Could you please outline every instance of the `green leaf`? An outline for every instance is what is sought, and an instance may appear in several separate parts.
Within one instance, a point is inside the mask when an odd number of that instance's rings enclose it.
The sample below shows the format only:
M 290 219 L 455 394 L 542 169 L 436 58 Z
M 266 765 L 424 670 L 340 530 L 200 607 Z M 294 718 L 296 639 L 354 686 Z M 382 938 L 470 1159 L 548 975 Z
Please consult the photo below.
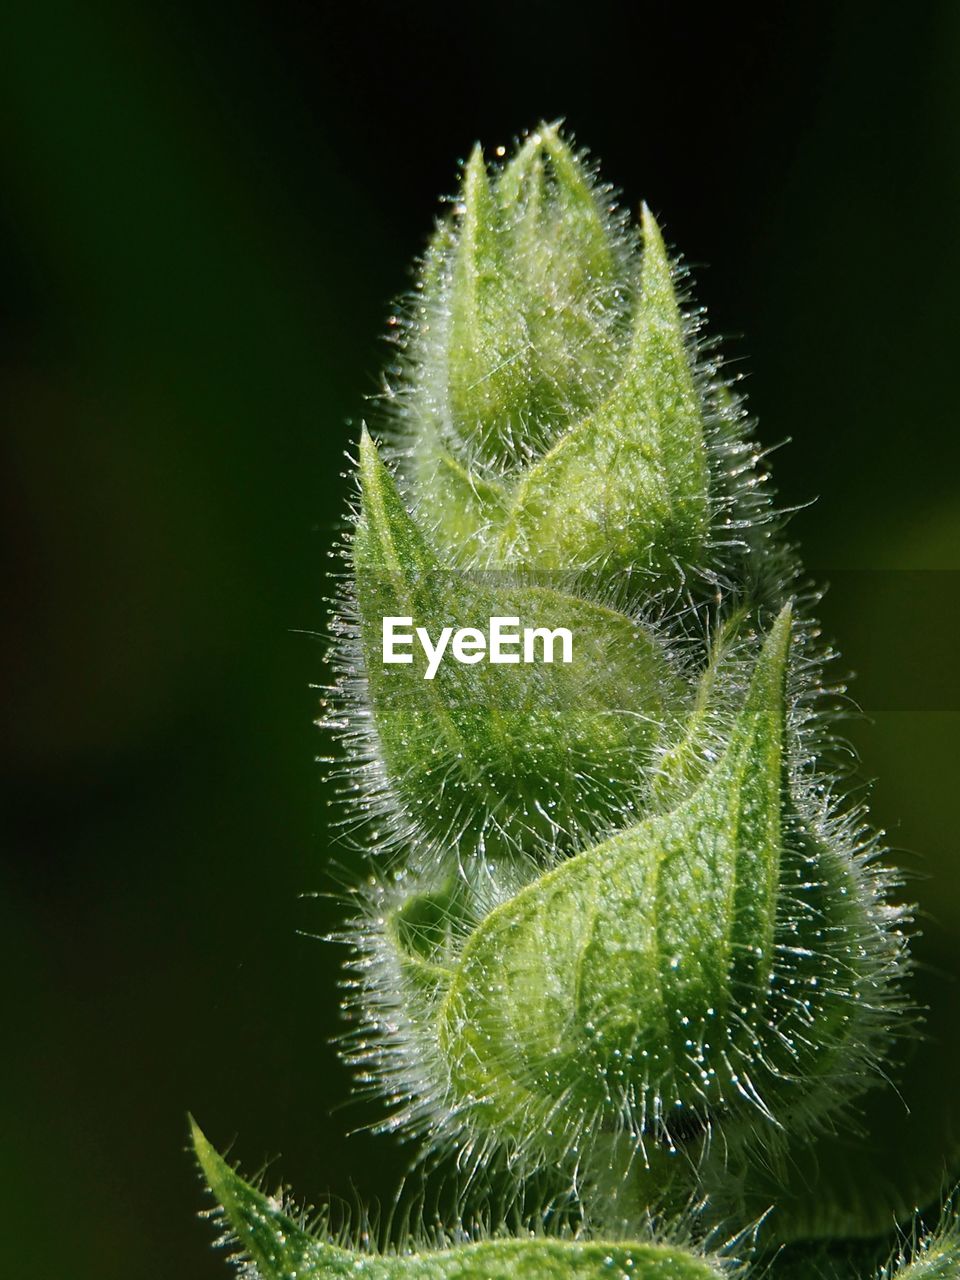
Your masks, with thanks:
M 362 515 L 356 531 L 354 549 L 361 647 L 379 745 L 393 791 L 420 832 L 445 849 L 463 837 L 462 853 L 480 842 L 490 854 L 524 845 L 530 854 L 560 846 L 567 847 L 642 804 L 646 781 L 645 761 L 662 726 L 683 710 L 687 698 L 661 646 L 648 628 L 613 610 L 549 588 L 514 583 L 505 575 L 469 576 L 445 572 L 405 506 L 371 439 L 365 435 L 361 443 Z M 427 658 L 416 640 L 408 665 L 386 665 L 383 660 L 383 617 L 410 618 L 436 641 L 444 628 L 487 628 L 491 617 L 519 618 L 519 628 L 565 628 L 572 633 L 572 662 L 464 665 L 449 655 L 426 680 Z
M 340 1276 L 348 1274 L 352 1259 L 346 1251 L 316 1239 L 286 1212 L 279 1199 L 267 1195 L 242 1179 L 212 1147 L 191 1116 L 191 1136 L 196 1157 L 212 1194 L 222 1208 L 227 1224 L 244 1254 L 256 1267 L 261 1280 L 288 1280 L 291 1276 L 303 1280 L 312 1276 Z
M 684 327 L 662 238 L 653 216 L 643 208 L 644 251 L 642 279 L 631 350 L 621 378 L 607 400 L 557 442 L 549 452 L 526 472 L 518 487 L 511 513 L 501 536 L 502 559 L 538 569 L 590 568 L 606 576 L 637 572 L 642 587 L 645 575 L 675 585 L 702 554 L 710 520 L 709 477 L 701 405 L 685 344 Z
M 669 1150 L 706 1143 L 700 1156 L 674 1165 L 709 1191 L 725 1188 L 737 1142 L 780 1146 L 783 1133 L 804 1134 L 862 1089 L 897 1008 L 889 990 L 898 973 L 902 941 L 844 850 L 827 845 L 796 817 L 787 764 L 785 681 L 792 615 L 786 606 L 766 637 L 740 710 L 718 762 L 674 810 L 647 818 L 543 874 L 486 915 L 463 946 L 435 1014 L 448 1105 L 459 1143 L 492 1136 L 519 1149 L 530 1163 L 587 1158 L 594 1143 L 619 1129 L 628 1139 L 615 1156 L 628 1166 L 636 1141 Z M 704 1138 L 716 1124 L 722 1126 L 724 1142 L 715 1146 Z
M 413 984 L 415 991 L 430 996 L 445 985 L 450 977 L 449 958 L 457 932 L 464 927 L 469 918 L 470 899 L 467 887 L 460 875 L 448 874 L 435 889 L 407 892 L 399 904 L 388 908 L 384 916 L 385 935 L 398 960 L 402 980 Z
M 758 1143 L 778 1158 L 785 1135 L 806 1139 L 868 1085 L 900 1005 L 893 986 L 901 970 L 903 942 L 897 921 L 852 853 L 799 816 L 790 776 L 786 677 L 792 611 L 784 607 L 754 660 L 749 686 L 706 775 L 682 761 L 671 783 L 678 802 L 521 884 L 504 884 L 483 865 L 486 887 L 463 876 L 454 906 L 439 883 L 423 883 L 425 909 L 436 921 L 417 946 L 389 929 L 386 989 L 378 963 L 360 1016 L 370 1030 L 362 1061 L 411 1104 L 396 1119 L 442 1148 L 491 1143 L 516 1154 L 515 1168 L 576 1164 L 610 1201 L 675 1206 L 699 1184 L 721 1214 L 763 1213 L 777 1197 L 778 1160 L 756 1161 Z M 391 985 L 390 974 L 415 970 L 424 981 Z M 688 723 L 696 741 L 703 713 L 698 703 Z M 396 1064 L 416 1062 L 408 1077 Z M 628 1187 L 617 1187 L 632 1164 Z M 399 881 L 400 898 L 414 888 Z M 391 1009 L 386 1033 L 381 1009 Z
M 449 332 L 446 354 L 449 411 L 455 438 L 469 455 L 489 464 L 517 463 L 585 409 L 614 375 L 622 346 L 623 290 L 617 247 L 588 175 L 552 126 L 540 126 L 491 186 L 479 147 L 475 148 L 465 169 L 458 206 L 457 238 L 450 269 Z
M 432 538 L 442 550 L 447 565 L 468 568 L 480 568 L 492 565 L 491 546 L 495 542 L 509 509 L 509 490 L 504 483 L 479 474 L 457 458 L 434 438 L 429 444 L 425 436 L 416 457 L 418 506 L 432 522 L 429 532 Z
M 723 722 L 736 668 L 731 658 L 731 650 L 738 629 L 745 620 L 745 611 L 739 610 L 724 622 L 714 638 L 698 685 L 694 702 L 688 719 L 684 722 L 680 736 L 665 745 L 659 757 L 651 789 L 651 807 L 664 812 L 676 806 L 707 773 L 716 757 L 719 725 Z
M 784 685 L 791 617 L 787 608 L 775 624 L 757 662 L 750 689 L 721 761 L 685 803 L 669 814 L 652 818 L 561 864 L 492 912 L 470 937 L 439 1016 L 439 1035 L 457 1104 L 478 1128 L 510 1135 L 519 1143 L 565 1153 L 582 1145 L 585 1130 L 612 1128 L 628 1109 L 640 1130 L 694 1127 L 699 1132 L 716 1109 L 766 1108 L 750 1077 L 774 959 L 773 943 L 778 904 L 785 706 Z
M 260 1280 L 332 1280 L 349 1277 L 364 1277 L 368 1280 L 612 1280 L 719 1280 L 722 1265 L 681 1246 L 636 1241 L 590 1242 L 541 1238 L 496 1239 L 428 1252 L 408 1250 L 391 1255 L 352 1251 L 313 1236 L 275 1199 L 247 1183 L 215 1152 L 195 1122 L 191 1121 L 194 1149 L 204 1175 L 245 1257 L 255 1266 Z

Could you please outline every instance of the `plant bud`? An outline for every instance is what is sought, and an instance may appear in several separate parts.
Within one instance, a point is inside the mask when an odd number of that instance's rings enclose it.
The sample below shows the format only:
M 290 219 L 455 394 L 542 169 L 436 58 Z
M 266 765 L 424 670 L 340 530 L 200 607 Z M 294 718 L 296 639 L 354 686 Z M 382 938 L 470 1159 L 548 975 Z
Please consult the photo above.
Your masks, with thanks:
M 636 233 L 554 127 L 542 126 L 492 173 L 474 149 L 452 214 L 439 225 L 425 256 L 414 302 L 392 319 L 400 353 L 386 380 L 389 448 L 403 476 L 399 486 L 365 430 L 359 446 L 360 507 L 350 550 L 351 585 L 338 623 L 339 713 L 351 793 L 382 859 L 357 886 L 346 1006 L 355 1019 L 343 1054 L 391 1108 L 382 1127 L 422 1138 L 426 1158 L 455 1157 L 464 1191 L 537 1197 L 537 1231 L 471 1235 L 458 1225 L 426 1251 L 407 1239 L 391 1253 L 355 1252 L 297 1220 L 230 1170 L 195 1129 L 196 1154 L 250 1265 L 263 1280 L 365 1275 L 372 1280 L 717 1280 L 728 1263 L 677 1242 L 627 1240 L 676 1211 L 703 1236 L 720 1221 L 743 1226 L 774 1203 L 758 1275 L 817 1265 L 818 1179 L 790 1209 L 790 1184 L 805 1181 L 852 1103 L 882 1074 L 896 1021 L 910 1009 L 898 985 L 907 965 L 904 921 L 859 809 L 839 806 L 815 756 L 831 735 L 812 624 L 785 605 L 799 571 L 772 506 L 741 405 L 681 304 L 675 271 L 649 209 Z M 939 1233 L 919 1236 L 894 1267 L 904 1278 L 960 1275 L 956 1212 L 948 1207 Z M 868 1235 L 869 1218 L 848 1205 L 879 1195 L 855 1177 L 843 1204 L 828 1209 L 847 1237 Z M 576 1221 L 583 1235 L 555 1238 L 541 1228 Z
M 449 269 L 448 404 L 454 440 L 481 463 L 517 463 L 534 447 L 543 445 L 609 383 L 618 349 L 624 309 L 616 245 L 588 176 L 553 128 L 545 127 L 532 136 L 491 185 L 480 149 L 476 147 L 465 169 L 457 216 L 457 235 Z
M 586 570 L 622 586 L 633 573 L 632 594 L 677 586 L 702 558 L 719 493 L 711 493 L 710 461 L 703 407 L 666 249 L 652 213 L 643 208 L 643 257 L 588 172 L 551 127 L 544 126 L 491 179 L 477 148 L 466 167 L 456 217 L 440 227 L 425 265 L 406 402 L 415 480 L 424 518 L 432 527 L 442 554 L 454 563 L 545 570 Z

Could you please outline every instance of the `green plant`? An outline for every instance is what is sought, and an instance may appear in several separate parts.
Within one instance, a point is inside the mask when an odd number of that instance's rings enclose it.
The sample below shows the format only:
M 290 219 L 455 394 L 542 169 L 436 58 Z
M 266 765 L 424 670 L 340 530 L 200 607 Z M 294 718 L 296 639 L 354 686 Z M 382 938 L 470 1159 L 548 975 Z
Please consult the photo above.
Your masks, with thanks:
M 233 1234 L 263 1280 L 360 1274 L 382 1277 L 654 1276 L 682 1280 L 755 1265 L 757 1275 L 876 1275 L 886 1248 L 871 1238 L 892 1205 L 883 1183 L 860 1185 L 848 1208 L 816 1205 L 816 1186 L 798 1187 L 796 1171 L 849 1122 L 861 1095 L 878 1084 L 910 1009 L 904 990 L 907 918 L 860 809 L 843 801 L 832 764 L 834 708 L 808 590 L 787 545 L 742 403 L 683 293 L 684 281 L 646 207 L 638 233 L 555 127 L 542 126 L 492 175 L 475 149 L 453 211 L 438 227 L 403 315 L 387 390 L 386 461 L 365 431 L 358 450 L 359 510 L 346 551 L 352 580 L 337 621 L 339 678 L 330 722 L 344 733 L 344 786 L 366 825 L 374 869 L 346 938 L 352 949 L 350 1060 L 390 1104 L 384 1127 L 416 1137 L 428 1163 L 455 1162 L 467 1205 L 492 1194 L 541 1207 L 539 1216 L 489 1214 L 482 1240 L 456 1226 L 431 1248 L 400 1241 L 392 1252 L 355 1252 L 242 1181 L 195 1132 L 196 1152 Z M 904 1278 L 960 1276 L 960 1243 L 947 1212 L 941 1229 L 903 1249 L 889 1267 Z M 479 623 L 496 618 L 536 625 L 530 661 L 485 662 Z M 384 662 L 384 618 L 424 629 L 399 662 Z M 466 627 L 458 660 L 428 663 L 426 645 Z M 563 627 L 576 639 L 572 662 L 545 662 L 547 635 Z

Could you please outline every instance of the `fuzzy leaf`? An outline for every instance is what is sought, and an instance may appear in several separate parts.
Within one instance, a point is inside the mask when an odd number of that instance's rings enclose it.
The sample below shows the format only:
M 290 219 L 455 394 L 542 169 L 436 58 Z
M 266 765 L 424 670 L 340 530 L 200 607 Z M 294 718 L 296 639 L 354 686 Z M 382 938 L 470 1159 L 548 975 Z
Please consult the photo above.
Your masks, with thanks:
M 610 1127 L 628 1106 L 635 1108 L 638 1127 L 688 1126 L 690 1111 L 699 1130 L 713 1109 L 743 1100 L 764 1109 L 748 1070 L 764 1009 L 773 965 L 781 834 L 785 666 L 790 634 L 790 610 L 785 610 L 770 633 L 724 756 L 706 781 L 674 813 L 649 819 L 559 866 L 490 914 L 469 940 L 440 1014 L 440 1035 L 458 1104 L 473 1114 L 479 1127 L 510 1133 L 518 1140 L 570 1149 L 590 1126 Z
M 442 551 L 449 567 L 484 567 L 491 563 L 490 546 L 497 537 L 509 511 L 509 491 L 503 482 L 478 474 L 436 440 L 430 447 L 425 443 L 418 454 L 418 491 L 421 509 L 428 512 L 433 522 L 429 532 Z
M 496 1135 L 532 1162 L 586 1156 L 603 1135 L 622 1130 L 628 1139 L 610 1158 L 629 1168 L 637 1139 L 665 1151 L 704 1144 L 699 1156 L 673 1165 L 708 1190 L 727 1195 L 737 1141 L 780 1145 L 783 1134 L 807 1134 L 871 1082 L 874 1063 L 886 1046 L 898 1002 L 892 988 L 902 968 L 902 938 L 849 854 L 824 842 L 795 813 L 787 769 L 785 676 L 791 612 L 785 608 L 767 637 L 725 750 L 705 779 L 673 811 L 648 818 L 544 874 L 487 915 L 465 943 L 435 1016 L 456 1142 Z M 713 1125 L 722 1124 L 723 1144 L 708 1141 Z M 639 1176 L 638 1194 L 657 1195 Z
M 530 840 L 529 850 L 571 842 L 641 803 L 646 782 L 643 763 L 664 723 L 685 706 L 685 693 L 650 630 L 620 613 L 549 588 L 512 583 L 504 574 L 473 579 L 443 572 L 367 435 L 361 444 L 362 517 L 357 528 L 354 548 L 361 646 L 380 747 L 393 788 L 419 830 L 441 844 L 482 841 L 489 853 Z M 521 627 L 568 628 L 575 638 L 573 661 L 492 666 L 486 660 L 467 666 L 449 657 L 425 680 L 426 657 L 416 641 L 409 665 L 384 665 L 382 650 L 382 618 L 409 617 L 436 639 L 444 628 L 485 627 L 491 617 L 517 618 Z
M 701 406 L 685 345 L 683 321 L 673 288 L 670 265 L 658 226 L 647 208 L 643 209 L 644 249 L 641 296 L 638 304 L 632 346 L 621 379 L 607 400 L 563 437 L 522 478 L 500 542 L 503 558 L 527 566 L 545 569 L 586 567 L 611 575 L 631 571 L 675 582 L 703 549 L 709 523 L 709 480 Z
M 497 1239 L 439 1250 L 386 1255 L 354 1251 L 325 1241 L 305 1230 L 277 1201 L 244 1181 L 212 1148 L 197 1125 L 191 1121 L 195 1153 L 211 1190 L 222 1207 L 232 1234 L 262 1280 L 333 1280 L 364 1276 L 368 1280 L 612 1280 L 719 1280 L 721 1265 L 681 1246 L 643 1242 L 585 1242 L 539 1238 Z
M 485 462 L 516 461 L 549 438 L 558 426 L 584 410 L 607 380 L 616 361 L 622 309 L 615 247 L 588 175 L 552 126 L 541 126 L 491 186 L 479 146 L 466 165 L 458 207 L 459 221 L 450 271 L 448 368 L 450 413 L 456 438 L 467 452 Z
M 676 739 L 663 745 L 651 788 L 651 808 L 666 811 L 676 806 L 706 776 L 716 759 L 718 748 L 718 730 L 724 719 L 730 692 L 726 686 L 733 683 L 735 664 L 731 659 L 732 642 L 738 628 L 745 620 L 745 612 L 739 609 L 719 629 L 712 642 L 689 715 Z
M 411 983 L 415 994 L 419 992 L 432 995 L 450 979 L 449 958 L 456 933 L 466 926 L 470 917 L 470 899 L 467 887 L 459 875 L 448 873 L 435 888 L 418 892 L 406 891 L 398 904 L 389 906 L 381 915 L 387 942 L 397 959 L 403 981 Z

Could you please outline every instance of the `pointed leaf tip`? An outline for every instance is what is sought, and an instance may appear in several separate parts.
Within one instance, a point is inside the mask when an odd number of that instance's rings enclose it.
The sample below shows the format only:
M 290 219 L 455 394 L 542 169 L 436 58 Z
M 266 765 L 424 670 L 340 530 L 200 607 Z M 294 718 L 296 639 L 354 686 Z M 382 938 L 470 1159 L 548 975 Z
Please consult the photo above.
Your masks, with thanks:
M 361 493 L 361 511 L 354 542 L 354 563 L 357 575 L 357 591 L 363 620 L 368 626 L 379 628 L 383 614 L 409 612 L 400 604 L 407 603 L 410 585 L 420 576 L 436 570 L 435 558 L 421 531 L 407 509 L 395 479 L 384 462 L 373 439 L 365 432 L 360 441 L 359 473 Z
M 261 1280 L 341 1280 L 345 1277 L 364 1277 L 368 1280 L 476 1280 L 480 1277 L 496 1277 L 500 1280 L 541 1280 L 574 1277 L 578 1280 L 598 1280 L 609 1275 L 612 1267 L 639 1280 L 717 1280 L 722 1272 L 712 1260 L 676 1245 L 626 1241 L 610 1243 L 545 1239 L 493 1239 L 444 1250 L 387 1254 L 349 1250 L 310 1233 L 272 1198 L 248 1183 L 215 1152 L 191 1116 L 191 1131 L 199 1162 L 237 1240 Z
M 542 446 L 557 423 L 582 410 L 613 375 L 624 305 L 617 284 L 616 243 L 590 174 L 553 126 L 534 131 L 500 170 L 488 175 L 481 150 L 475 147 L 464 168 L 448 272 L 446 377 L 453 428 L 470 457 L 486 463 L 512 461 L 527 456 L 531 445 Z
M 641 227 L 645 243 L 659 240 L 662 244 L 662 235 L 656 218 L 646 200 L 642 200 L 641 205 Z
M 784 692 L 789 652 L 792 639 L 792 602 L 787 602 L 781 610 L 764 639 L 746 703 L 752 707 L 765 702 L 781 716 L 785 713 Z
M 193 1115 L 188 1112 L 187 1117 L 190 1130 L 191 1143 L 197 1158 L 204 1170 L 205 1175 L 207 1172 L 207 1163 L 215 1153 L 206 1137 Z
M 229 1198 L 229 1182 L 237 1177 L 226 1161 L 216 1150 L 209 1141 L 192 1114 L 188 1113 L 191 1141 L 195 1157 L 206 1181 L 215 1198 L 226 1208 L 226 1202 Z
M 659 225 L 648 205 L 644 203 L 642 207 L 641 222 L 643 251 L 641 277 L 642 306 L 655 318 L 679 327 L 682 320 L 680 309 L 675 290 L 673 266 Z
M 320 1280 L 349 1274 L 357 1256 L 310 1234 L 287 1212 L 277 1198 L 266 1194 L 243 1179 L 213 1148 L 195 1122 L 191 1121 L 192 1134 L 197 1158 L 211 1191 L 221 1206 L 232 1233 L 247 1259 L 256 1267 L 256 1274 L 264 1280 L 285 1280 L 294 1275 L 307 1280 Z
M 359 459 L 361 474 L 372 474 L 380 461 L 378 449 L 365 423 L 361 427 L 359 442 Z
M 493 265 L 484 256 L 488 238 L 495 230 L 493 208 L 488 175 L 482 149 L 478 142 L 472 150 L 463 172 L 460 209 L 462 242 L 458 262 L 459 272 L 474 276 Z M 472 295 L 474 305 L 477 299 Z

